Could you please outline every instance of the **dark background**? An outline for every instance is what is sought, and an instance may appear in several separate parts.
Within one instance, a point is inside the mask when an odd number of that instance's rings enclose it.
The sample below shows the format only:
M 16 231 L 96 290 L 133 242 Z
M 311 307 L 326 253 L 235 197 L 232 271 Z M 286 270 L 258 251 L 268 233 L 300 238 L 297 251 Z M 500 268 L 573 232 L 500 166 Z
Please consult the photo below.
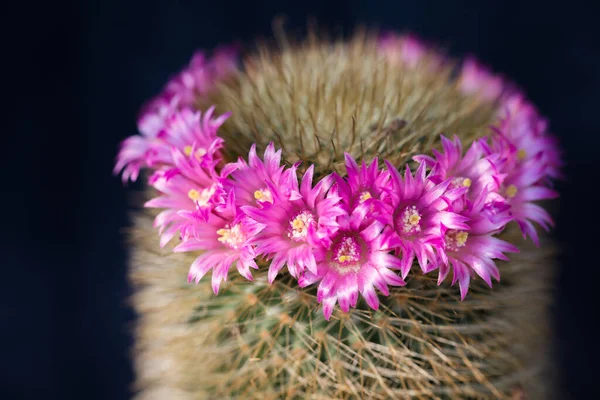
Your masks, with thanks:
M 349 31 L 357 23 L 399 30 L 409 30 L 448 47 L 453 54 L 473 53 L 523 86 L 532 100 L 550 120 L 552 129 L 562 140 L 566 153 L 568 181 L 562 183 L 556 234 L 565 250 L 557 280 L 556 314 L 558 364 L 563 368 L 563 385 L 569 398 L 588 399 L 598 394 L 598 332 L 595 326 L 598 267 L 597 213 L 596 187 L 599 181 L 600 72 L 599 27 L 597 12 L 576 1 L 561 2 L 451 1 L 306 1 L 224 2 L 180 1 L 106 0 L 98 1 L 30 3 L 10 6 L 19 8 L 2 12 L 2 54 L 4 108 L 9 117 L 9 129 L 3 129 L 1 153 L 3 214 L 0 302 L 0 399 L 36 398 L 53 399 L 127 399 L 133 377 L 129 354 L 133 313 L 124 303 L 130 292 L 126 279 L 126 251 L 120 229 L 128 224 L 129 194 L 111 173 L 118 142 L 134 132 L 138 106 L 158 92 L 170 74 L 181 69 L 196 48 L 207 48 L 237 40 L 245 43 L 258 36 L 270 36 L 273 16 L 287 14 L 289 29 L 303 28 L 311 15 L 323 26 Z

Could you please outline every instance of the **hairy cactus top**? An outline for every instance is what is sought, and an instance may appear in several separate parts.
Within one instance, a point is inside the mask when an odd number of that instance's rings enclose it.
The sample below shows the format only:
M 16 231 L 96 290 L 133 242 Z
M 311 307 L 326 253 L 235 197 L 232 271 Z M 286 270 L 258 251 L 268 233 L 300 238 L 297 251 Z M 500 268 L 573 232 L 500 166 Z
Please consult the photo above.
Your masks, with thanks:
M 549 214 L 534 201 L 557 197 L 549 181 L 560 176 L 560 158 L 555 139 L 546 132 L 547 124 L 517 89 L 470 58 L 459 67 L 447 57 L 412 37 L 391 35 L 380 38 L 359 35 L 349 42 L 323 42 L 312 39 L 299 46 L 284 42 L 278 48 L 264 48 L 239 63 L 237 53 L 230 48 L 220 49 L 210 58 L 196 53 L 189 66 L 167 84 L 165 91 L 146 105 L 139 121 L 140 134 L 124 140 L 114 172 L 123 172 L 123 180 L 137 180 L 141 168 L 151 169 L 148 182 L 160 193 L 145 206 L 164 209 L 155 218 L 163 246 L 177 236 L 179 243 L 173 251 L 198 253 L 189 271 L 189 281 L 198 281 L 212 269 L 212 287 L 215 295 L 232 266 L 246 279 L 253 280 L 251 269 L 267 268 L 269 284 L 273 282 L 284 268 L 303 287 L 318 285 L 316 298 L 328 320 L 336 304 L 345 312 L 356 306 L 360 295 L 373 310 L 380 305 L 376 289 L 388 296 L 390 286 L 403 286 L 415 259 L 423 274 L 438 270 L 438 285 L 453 271 L 452 284 L 458 282 L 462 299 L 466 296 L 471 278 L 477 275 L 491 287 L 493 278 L 500 281 L 500 272 L 493 259 L 509 260 L 505 254 L 519 249 L 497 236 L 514 220 L 526 237 L 539 241 L 533 221 L 547 229 L 553 224 Z

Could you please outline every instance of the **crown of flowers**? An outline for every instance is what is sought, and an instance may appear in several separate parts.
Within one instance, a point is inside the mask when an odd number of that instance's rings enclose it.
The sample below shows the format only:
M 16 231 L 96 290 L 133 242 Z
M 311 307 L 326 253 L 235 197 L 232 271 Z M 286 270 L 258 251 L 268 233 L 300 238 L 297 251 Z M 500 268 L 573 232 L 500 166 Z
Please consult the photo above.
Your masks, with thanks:
M 517 247 L 496 237 L 512 220 L 517 223 L 524 236 L 540 244 L 533 221 L 547 230 L 554 224 L 548 212 L 533 202 L 558 196 L 551 186 L 551 179 L 560 177 L 560 156 L 555 138 L 547 133 L 546 122 L 518 91 L 508 91 L 504 82 L 470 58 L 464 63 L 458 81 L 462 91 L 501 101 L 500 124 L 491 128 L 490 134 L 469 144 L 464 150 L 460 139 L 441 137 L 442 150 L 414 157 L 417 168 L 405 166 L 403 172 L 386 160 L 357 160 L 345 153 L 345 176 L 333 172 L 313 183 L 314 165 L 282 165 L 282 153 L 272 143 L 267 146 L 261 158 L 253 144 L 247 158 L 225 164 L 221 152 L 226 144 L 217 131 L 230 115 L 214 116 L 214 107 L 202 113 L 193 108 L 195 97 L 211 90 L 217 82 L 236 68 L 237 60 L 235 50 L 219 49 L 211 59 L 197 52 L 188 67 L 170 81 L 163 92 L 145 107 L 138 123 L 140 134 L 125 140 L 118 155 L 114 173 L 122 172 L 123 181 L 137 179 L 141 168 L 151 169 L 149 183 L 160 195 L 147 202 L 146 207 L 164 209 L 155 217 L 155 225 L 159 230 L 161 248 L 178 235 L 180 242 L 174 252 L 199 252 L 190 268 L 187 280 L 198 282 L 212 269 L 212 287 L 215 295 L 233 265 L 245 279 L 252 280 L 251 269 L 259 269 L 258 260 L 268 268 L 268 282 L 272 283 L 285 266 L 301 288 L 318 283 L 317 298 L 328 320 L 336 303 L 346 312 L 357 304 L 359 293 L 374 310 L 380 305 L 375 288 L 385 295 L 389 294 L 388 286 L 403 286 L 415 259 L 424 274 L 438 269 L 440 285 L 453 270 L 452 285 L 458 282 L 461 298 L 466 297 L 471 277 L 478 276 L 492 287 L 492 278 L 500 280 L 500 273 L 494 259 L 509 260 L 504 253 L 518 252 Z M 425 50 L 423 44 L 411 37 L 404 37 L 399 47 L 396 38 L 381 40 L 381 50 L 414 67 Z

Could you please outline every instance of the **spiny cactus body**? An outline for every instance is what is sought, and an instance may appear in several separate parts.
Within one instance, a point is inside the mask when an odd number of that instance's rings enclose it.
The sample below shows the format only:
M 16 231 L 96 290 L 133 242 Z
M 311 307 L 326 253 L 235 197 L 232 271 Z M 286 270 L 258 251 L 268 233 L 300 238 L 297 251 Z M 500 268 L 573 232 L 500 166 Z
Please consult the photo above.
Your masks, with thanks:
M 380 296 L 380 310 L 373 310 L 361 299 L 349 313 L 336 309 L 328 322 L 321 313 L 315 287 L 299 288 L 295 279 L 285 273 L 269 285 L 264 261 L 260 261 L 253 283 L 236 274 L 230 274 L 215 296 L 207 278 L 194 285 L 186 282 L 187 270 L 198 254 L 172 252 L 173 243 L 162 250 L 151 220 L 158 214 L 148 211 L 138 214 L 131 235 L 132 253 L 130 275 L 135 291 L 132 301 L 139 316 L 136 331 L 135 358 L 139 398 L 206 399 L 358 399 L 398 399 L 510 398 L 524 392 L 531 398 L 548 398 L 552 383 L 542 380 L 546 374 L 548 330 L 547 311 L 554 250 L 550 240 L 542 236 L 541 248 L 523 240 L 517 226 L 510 225 L 498 237 L 519 246 L 520 254 L 513 255 L 510 262 L 497 262 L 503 280 L 491 289 L 482 279 L 472 279 L 466 299 L 448 279 L 438 285 L 437 272 L 408 274 L 405 287 L 391 287 L 389 296 Z M 283 161 L 290 165 L 301 160 L 304 167 L 314 163 L 317 178 L 335 171 L 344 175 L 344 151 L 358 159 L 378 157 L 399 166 L 413 163 L 412 156 L 441 150 L 440 133 L 458 136 L 466 145 L 490 133 L 490 127 L 501 124 L 504 94 L 479 85 L 472 91 L 454 63 L 406 38 L 383 43 L 372 35 L 359 34 L 349 41 L 324 42 L 311 38 L 303 43 L 261 48 L 211 88 L 193 98 L 193 105 L 203 111 L 214 105 L 218 114 L 232 112 L 217 133 L 226 141 L 222 151 L 226 162 L 245 156 L 254 142 L 260 154 L 271 141 L 282 150 Z

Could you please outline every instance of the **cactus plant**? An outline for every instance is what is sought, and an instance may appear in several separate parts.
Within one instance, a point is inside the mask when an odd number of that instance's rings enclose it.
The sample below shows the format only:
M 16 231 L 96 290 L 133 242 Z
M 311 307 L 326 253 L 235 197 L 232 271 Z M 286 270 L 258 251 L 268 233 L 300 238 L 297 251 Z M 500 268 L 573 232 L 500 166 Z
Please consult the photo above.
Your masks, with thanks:
M 518 246 L 520 253 L 510 255 L 510 261 L 494 260 L 502 280 L 491 288 L 491 275 L 477 271 L 461 278 L 455 268 L 453 281 L 444 278 L 453 262 L 446 260 L 446 272 L 422 272 L 421 258 L 401 274 L 402 285 L 389 287 L 389 295 L 378 295 L 378 307 L 363 299 L 351 301 L 354 307 L 346 311 L 343 303 L 322 315 L 322 295 L 316 285 L 298 285 L 305 277 L 302 271 L 279 270 L 276 278 L 269 273 L 270 258 L 256 257 L 257 269 L 250 274 L 243 257 L 236 263 L 240 274 L 231 273 L 212 280 L 191 272 L 187 282 L 189 265 L 194 265 L 200 251 L 173 252 L 180 241 L 192 236 L 179 221 L 153 209 L 137 212 L 131 234 L 131 279 L 135 292 L 132 302 L 138 314 L 134 354 L 139 398 L 203 399 L 390 398 L 517 398 L 523 393 L 532 398 L 548 398 L 552 386 L 548 381 L 548 315 L 554 246 L 547 235 L 538 236 L 531 219 L 545 226 L 551 223 L 543 210 L 509 202 L 526 192 L 529 200 L 543 200 L 555 196 L 546 180 L 560 176 L 558 152 L 544 122 L 517 89 L 469 58 L 461 64 L 411 36 L 381 35 L 359 32 L 349 40 L 320 40 L 312 33 L 304 42 L 292 43 L 285 37 L 275 45 L 263 45 L 239 62 L 232 49 L 218 50 L 211 59 L 197 53 L 189 67 L 171 81 L 159 98 L 150 102 L 140 122 L 141 137 L 126 139 L 115 171 L 125 168 L 124 177 L 135 179 L 143 166 L 160 171 L 149 176 L 148 206 L 196 211 L 151 199 L 169 192 L 156 182 L 178 174 L 164 165 L 177 164 L 177 155 L 205 157 L 206 149 L 216 145 L 219 157 L 209 161 L 218 171 L 246 156 L 252 147 L 259 155 L 275 146 L 280 149 L 282 162 L 301 174 L 313 169 L 317 181 L 333 173 L 345 177 L 349 159 L 374 160 L 378 169 L 394 174 L 392 166 L 413 169 L 430 167 L 429 180 L 452 150 L 480 141 L 482 153 L 496 145 L 483 139 L 492 135 L 507 136 L 506 130 L 531 130 L 540 140 L 540 147 L 514 139 L 510 144 L 514 159 L 495 160 L 495 169 L 503 163 L 524 163 L 532 157 L 544 166 L 544 175 L 526 184 L 539 189 L 527 192 L 510 174 L 499 172 L 498 195 L 509 203 L 511 222 L 493 237 Z M 189 130 L 219 135 L 202 145 L 164 137 L 183 137 Z M 463 245 L 467 237 L 452 236 L 448 229 L 444 247 L 452 254 L 451 242 Z M 198 205 L 205 193 L 185 191 L 182 202 L 188 197 Z M 252 179 L 246 171 L 233 177 L 240 183 Z M 162 228 L 163 240 L 159 241 L 152 220 Z M 176 114 L 185 108 L 202 114 Z M 176 134 L 164 133 L 166 123 Z M 454 142 L 439 135 L 456 135 Z M 158 143 L 167 140 L 167 152 Z M 527 121 L 520 120 L 524 108 Z M 533 240 L 524 241 L 521 232 Z

